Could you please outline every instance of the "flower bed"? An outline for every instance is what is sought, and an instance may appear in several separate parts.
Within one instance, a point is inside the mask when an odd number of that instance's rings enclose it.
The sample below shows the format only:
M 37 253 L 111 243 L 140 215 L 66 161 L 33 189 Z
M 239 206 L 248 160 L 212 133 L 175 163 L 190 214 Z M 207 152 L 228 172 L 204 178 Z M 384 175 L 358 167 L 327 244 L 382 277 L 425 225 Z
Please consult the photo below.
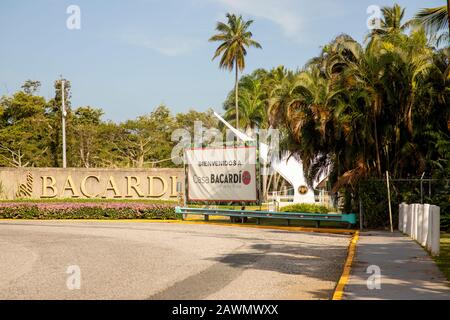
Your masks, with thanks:
M 0 204 L 0 219 L 95 219 L 159 219 L 163 220 L 180 218 L 174 211 L 175 204 L 164 204 L 136 203 L 128 202 L 120 203 L 116 202 L 94 203 L 65 203 L 27 202 L 23 203 L 17 202 L 5 202 Z

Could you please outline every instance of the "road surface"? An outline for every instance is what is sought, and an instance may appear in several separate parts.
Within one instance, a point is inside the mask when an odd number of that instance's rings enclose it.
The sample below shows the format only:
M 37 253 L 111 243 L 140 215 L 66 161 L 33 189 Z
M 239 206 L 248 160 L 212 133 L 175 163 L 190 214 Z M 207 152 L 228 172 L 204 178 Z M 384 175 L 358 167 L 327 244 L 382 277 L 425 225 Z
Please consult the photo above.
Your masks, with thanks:
M 345 235 L 302 233 L 276 230 L 195 224 L 135 222 L 49 221 L 0 221 L 0 299 L 329 299 L 341 274 L 346 255 L 350 237 Z

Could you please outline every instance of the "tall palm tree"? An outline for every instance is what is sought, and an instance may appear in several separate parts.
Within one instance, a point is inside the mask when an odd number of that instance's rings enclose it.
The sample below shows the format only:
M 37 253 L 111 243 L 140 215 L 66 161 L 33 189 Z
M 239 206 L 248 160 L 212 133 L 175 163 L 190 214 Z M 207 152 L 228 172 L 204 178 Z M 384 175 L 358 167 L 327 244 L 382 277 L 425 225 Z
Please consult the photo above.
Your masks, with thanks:
M 442 6 L 433 8 L 424 8 L 419 11 L 415 16 L 414 20 L 424 25 L 427 30 L 431 33 L 435 33 L 444 32 L 443 37 L 445 36 L 449 39 L 450 29 L 450 13 L 449 9 L 450 5 L 450 0 L 447 0 L 447 5 Z M 447 31 L 448 29 L 448 33 L 444 33 Z
M 235 125 L 244 129 L 247 135 L 251 136 L 256 127 L 261 128 L 266 120 L 265 97 L 266 94 L 263 85 L 263 81 L 259 79 L 251 77 L 243 77 L 240 82 L 239 99 L 239 104 L 238 108 L 240 116 L 239 119 L 240 123 Z M 236 111 L 233 107 L 226 111 L 224 118 L 227 120 L 231 120 L 232 118 L 236 118 Z
M 239 96 L 238 85 L 239 71 L 242 71 L 245 67 L 245 57 L 247 54 L 247 48 L 251 47 L 262 48 L 259 43 L 252 39 L 253 35 L 249 30 L 250 25 L 253 23 L 253 20 L 244 21 L 241 15 L 237 16 L 234 14 L 226 13 L 227 23 L 218 22 L 216 28 L 217 34 L 212 36 L 208 41 L 221 43 L 214 53 L 213 60 L 221 55 L 221 59 L 219 64 L 220 68 L 231 70 L 235 69 L 235 98 L 236 126 L 239 126 L 239 107 L 238 102 Z
M 410 27 L 411 23 L 410 21 L 404 22 L 403 21 L 405 14 L 405 9 L 397 4 L 393 4 L 395 5 L 391 7 L 386 6 L 381 9 L 383 17 L 381 20 L 381 28 L 372 30 L 370 36 L 378 35 L 382 36 L 386 36 L 398 33 L 403 33 Z

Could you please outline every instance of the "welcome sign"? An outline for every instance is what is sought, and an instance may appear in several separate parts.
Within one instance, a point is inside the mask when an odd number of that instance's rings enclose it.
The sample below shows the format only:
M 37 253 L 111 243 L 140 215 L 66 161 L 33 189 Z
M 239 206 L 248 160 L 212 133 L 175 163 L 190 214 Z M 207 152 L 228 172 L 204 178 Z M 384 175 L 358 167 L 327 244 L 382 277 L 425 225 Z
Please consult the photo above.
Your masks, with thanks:
M 256 160 L 256 147 L 235 147 L 231 148 L 194 148 L 185 150 L 185 159 L 187 166 L 187 201 L 192 202 L 257 202 L 258 198 L 257 193 Z
M 123 199 L 155 199 L 176 200 L 178 196 L 176 183 L 184 181 L 183 169 L 162 168 L 126 169 L 70 168 L 66 169 L 56 168 L 0 168 L 0 199 L 9 199 L 26 198 L 30 199 L 73 198 Z

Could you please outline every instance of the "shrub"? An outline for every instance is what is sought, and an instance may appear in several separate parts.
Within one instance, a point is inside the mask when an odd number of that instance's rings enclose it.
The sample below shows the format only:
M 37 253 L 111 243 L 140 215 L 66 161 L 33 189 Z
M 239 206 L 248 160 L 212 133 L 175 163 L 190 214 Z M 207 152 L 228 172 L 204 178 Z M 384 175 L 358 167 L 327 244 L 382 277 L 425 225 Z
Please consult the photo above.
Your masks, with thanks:
M 359 191 L 363 212 L 363 219 L 364 227 L 376 229 L 389 227 L 389 213 L 386 180 L 366 180 L 359 183 Z M 394 228 L 398 227 L 398 212 L 399 204 L 403 202 L 410 204 L 417 203 L 421 203 L 421 189 L 420 180 L 402 181 L 391 180 L 390 184 L 392 212 Z M 432 197 L 428 197 L 428 183 L 424 183 L 423 188 L 423 203 L 438 205 L 441 209 L 441 230 L 448 230 L 450 227 L 449 183 L 443 179 L 441 183 L 435 183 L 431 185 Z M 356 201 L 354 210 L 360 210 Z
M 163 220 L 174 219 L 180 219 L 181 217 L 175 213 L 174 209 L 175 205 L 167 204 L 129 203 L 42 203 L 36 202 L 34 203 L 28 202 L 26 203 L 0 203 L 0 219 L 88 219 L 159 219 Z
M 388 228 L 390 225 L 388 196 L 386 182 L 381 180 L 368 180 L 360 182 L 359 189 L 363 213 L 363 224 L 365 228 L 375 229 L 384 228 Z M 396 228 L 398 224 L 398 207 L 401 201 L 399 200 L 398 193 L 391 189 L 391 204 L 394 228 Z
M 310 204 L 302 203 L 304 204 L 295 204 L 284 207 L 281 210 L 281 212 L 290 212 L 309 213 L 320 213 L 325 214 L 331 212 L 331 208 L 322 205 Z
M 450 232 L 450 215 L 441 215 L 441 231 Z

